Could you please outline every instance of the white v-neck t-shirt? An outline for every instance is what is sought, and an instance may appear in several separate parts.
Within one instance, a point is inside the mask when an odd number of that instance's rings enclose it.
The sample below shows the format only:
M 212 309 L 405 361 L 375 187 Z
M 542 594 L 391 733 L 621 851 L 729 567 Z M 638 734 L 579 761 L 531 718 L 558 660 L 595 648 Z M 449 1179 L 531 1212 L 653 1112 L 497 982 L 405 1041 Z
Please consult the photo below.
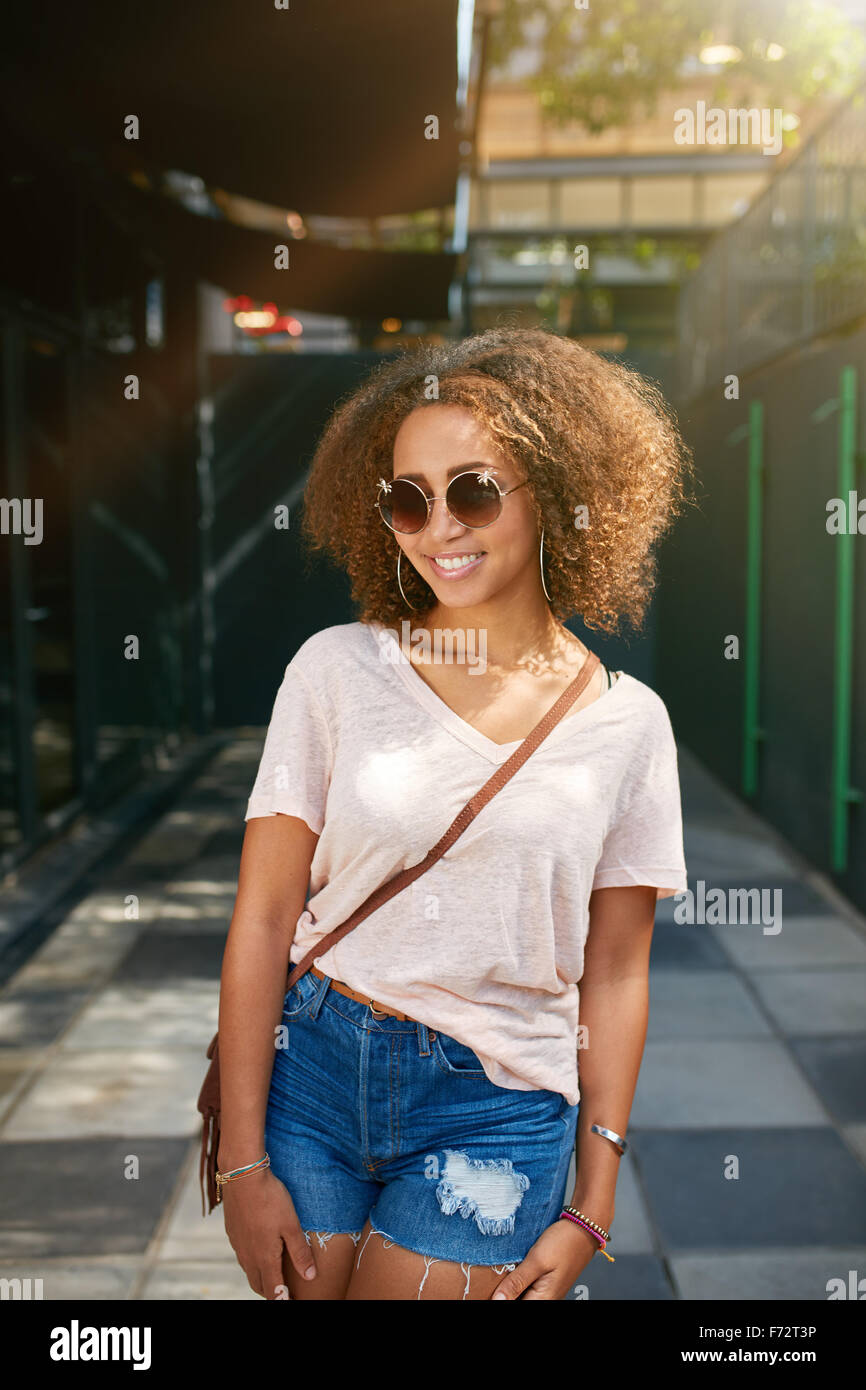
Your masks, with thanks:
M 592 890 L 619 885 L 653 885 L 659 899 L 687 889 L 676 746 L 666 706 L 651 688 L 625 672 L 591 704 L 567 714 L 436 864 L 368 917 L 314 963 L 326 974 L 459 1040 L 476 1052 L 490 1081 L 506 1089 L 552 1089 L 577 1104 L 579 996 Z M 389 628 L 356 622 L 326 628 L 305 641 L 289 663 L 276 697 L 245 819 L 283 813 L 303 819 L 318 836 L 305 909 L 298 920 L 289 960 L 297 964 L 316 942 L 340 924 L 380 885 L 423 859 L 469 799 L 521 743 L 496 744 L 459 717 L 419 675 Z

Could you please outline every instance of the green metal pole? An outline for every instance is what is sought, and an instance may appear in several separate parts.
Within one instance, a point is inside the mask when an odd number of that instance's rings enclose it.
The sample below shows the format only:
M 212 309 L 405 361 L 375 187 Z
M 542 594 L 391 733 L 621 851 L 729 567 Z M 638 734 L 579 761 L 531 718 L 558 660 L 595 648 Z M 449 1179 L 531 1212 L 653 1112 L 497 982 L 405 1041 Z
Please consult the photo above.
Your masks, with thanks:
M 834 681 L 834 712 L 832 758 L 831 860 L 834 872 L 845 871 L 848 861 L 848 804 L 862 799 L 861 793 L 849 785 L 851 747 L 855 556 L 857 513 L 855 504 L 855 534 L 847 529 L 834 537 L 837 546 Z M 838 438 L 838 494 L 847 511 L 856 487 L 856 405 L 857 375 L 854 366 L 846 366 L 841 371 L 839 397 L 840 414 Z
M 761 401 L 751 401 L 749 410 L 748 431 L 746 602 L 744 645 L 744 729 L 742 781 L 744 797 L 754 797 L 758 786 L 758 743 L 764 734 L 759 726 L 760 672 L 763 469 L 763 406 Z

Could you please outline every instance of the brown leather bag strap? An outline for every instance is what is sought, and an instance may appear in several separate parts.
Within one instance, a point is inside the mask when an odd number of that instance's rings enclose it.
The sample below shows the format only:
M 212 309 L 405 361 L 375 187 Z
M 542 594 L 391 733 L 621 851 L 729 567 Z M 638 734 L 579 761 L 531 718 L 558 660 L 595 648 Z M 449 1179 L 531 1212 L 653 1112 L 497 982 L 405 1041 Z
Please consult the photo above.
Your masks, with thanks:
M 418 864 L 401 872 L 373 892 L 346 921 L 320 939 L 290 971 L 286 983 L 287 991 L 308 970 L 315 957 L 322 956 L 369 915 L 392 897 L 417 879 L 447 851 L 483 808 L 520 768 L 561 719 L 589 683 L 599 663 L 598 656 L 587 649 L 587 657 L 580 672 L 516 750 L 467 803 L 438 842 Z

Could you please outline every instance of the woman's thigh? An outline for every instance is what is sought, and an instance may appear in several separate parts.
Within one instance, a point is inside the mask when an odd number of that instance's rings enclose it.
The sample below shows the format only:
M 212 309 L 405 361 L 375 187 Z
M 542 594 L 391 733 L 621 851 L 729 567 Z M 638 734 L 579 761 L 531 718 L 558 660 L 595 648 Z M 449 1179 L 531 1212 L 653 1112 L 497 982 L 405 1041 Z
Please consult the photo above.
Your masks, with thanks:
M 373 1230 L 369 1221 L 365 1225 L 343 1298 L 347 1301 L 405 1301 L 409 1300 L 468 1301 L 489 1300 L 497 1286 L 513 1266 L 484 1266 L 437 1259 L 398 1246 Z

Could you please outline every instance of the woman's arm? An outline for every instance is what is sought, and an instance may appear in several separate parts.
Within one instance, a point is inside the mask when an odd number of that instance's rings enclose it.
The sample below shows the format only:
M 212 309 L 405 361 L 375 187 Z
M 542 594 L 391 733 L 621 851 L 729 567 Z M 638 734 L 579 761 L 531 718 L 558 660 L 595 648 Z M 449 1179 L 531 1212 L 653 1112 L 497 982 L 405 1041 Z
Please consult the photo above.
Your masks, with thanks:
M 221 1131 L 217 1165 L 223 1171 L 257 1161 L 263 1155 L 266 1105 L 274 1059 L 275 1031 L 280 1022 L 291 946 L 298 918 L 304 909 L 312 859 L 318 837 L 303 820 L 286 814 L 253 818 L 247 822 L 239 870 L 238 889 L 223 960 L 219 1016 Z
M 625 1136 L 644 1049 L 648 1017 L 648 969 L 656 902 L 655 887 L 636 886 L 596 889 L 589 898 L 590 923 L 580 990 L 580 1024 L 581 1046 L 578 1058 L 580 1105 L 578 1120 L 576 1183 L 570 1203 L 609 1231 L 614 1216 L 615 1192 L 620 1157 L 612 1141 L 590 1131 L 593 1122 Z

